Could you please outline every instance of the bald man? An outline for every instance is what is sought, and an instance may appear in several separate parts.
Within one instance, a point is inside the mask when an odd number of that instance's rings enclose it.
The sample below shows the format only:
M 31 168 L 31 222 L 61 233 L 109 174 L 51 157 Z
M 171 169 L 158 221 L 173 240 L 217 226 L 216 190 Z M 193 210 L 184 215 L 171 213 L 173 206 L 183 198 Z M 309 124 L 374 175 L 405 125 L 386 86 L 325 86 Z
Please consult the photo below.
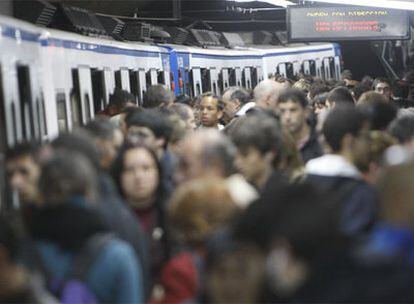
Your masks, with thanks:
M 275 82 L 274 80 L 266 79 L 261 82 L 255 87 L 254 92 L 254 99 L 256 103 L 256 106 L 277 113 L 277 103 L 280 95 L 283 91 L 287 89 L 286 84 L 282 83 Z

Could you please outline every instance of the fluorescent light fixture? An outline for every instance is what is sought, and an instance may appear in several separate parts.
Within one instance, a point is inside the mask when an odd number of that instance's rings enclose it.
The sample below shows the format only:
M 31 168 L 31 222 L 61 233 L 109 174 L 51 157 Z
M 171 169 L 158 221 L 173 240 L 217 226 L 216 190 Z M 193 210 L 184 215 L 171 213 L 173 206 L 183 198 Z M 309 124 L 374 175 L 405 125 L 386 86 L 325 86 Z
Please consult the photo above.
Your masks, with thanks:
M 414 10 L 414 1 L 408 0 L 404 1 L 394 0 L 306 0 L 304 1 L 313 2 L 318 2 L 348 5 L 365 6 L 381 8 L 399 9 L 406 10 Z
M 290 5 L 295 5 L 297 4 L 287 0 L 260 0 L 258 1 L 263 2 L 271 4 L 276 6 L 285 7 L 285 8 Z M 231 0 L 229 1 L 242 2 L 253 2 L 253 0 Z

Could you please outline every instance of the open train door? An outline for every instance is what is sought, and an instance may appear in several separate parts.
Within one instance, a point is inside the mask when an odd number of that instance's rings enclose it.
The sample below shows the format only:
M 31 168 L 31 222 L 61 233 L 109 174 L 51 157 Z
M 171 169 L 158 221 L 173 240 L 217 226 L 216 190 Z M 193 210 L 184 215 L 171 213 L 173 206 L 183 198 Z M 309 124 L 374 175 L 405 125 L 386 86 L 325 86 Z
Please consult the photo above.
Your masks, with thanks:
M 158 75 L 157 70 L 152 68 L 152 69 L 149 70 L 146 75 L 146 81 L 147 87 L 158 84 Z
M 243 86 L 247 89 L 249 90 L 252 89 L 251 69 L 250 67 L 245 67 L 243 73 Z
M 321 79 L 324 79 L 322 64 L 321 60 L 319 58 L 315 60 L 316 76 Z
M 216 95 L 220 95 L 220 89 L 218 84 L 219 80 L 219 77 L 218 72 L 216 68 L 210 68 L 209 73 L 210 73 L 210 77 L 211 91 Z
M 227 68 L 225 68 L 221 70 L 220 77 L 220 85 L 222 89 L 222 93 L 223 92 L 228 88 L 230 87 L 229 82 L 229 72 Z
M 170 73 L 166 71 L 159 71 L 158 74 L 158 83 L 163 84 L 168 88 L 171 89 L 171 84 Z
M 242 71 L 240 67 L 236 67 L 235 70 L 235 85 L 239 87 L 242 87 Z
M 199 68 L 193 68 L 190 72 L 190 79 L 192 91 L 192 96 L 195 97 L 196 97 L 202 94 L 203 93 L 202 84 L 201 73 L 201 69 Z
M 336 80 L 338 80 L 338 82 L 341 78 L 341 61 L 340 56 L 335 56 L 334 58 L 335 74 Z
M 76 92 L 76 98 L 79 98 L 80 103 L 80 107 L 82 119 L 81 120 L 83 124 L 87 124 L 91 120 L 94 118 L 94 112 L 92 98 L 93 94 L 92 94 L 91 71 L 89 66 L 77 66 L 79 67 L 72 70 L 74 91 Z
M 298 61 L 294 61 L 293 64 L 293 74 L 294 76 L 298 76 L 302 71 L 302 67 L 300 62 Z

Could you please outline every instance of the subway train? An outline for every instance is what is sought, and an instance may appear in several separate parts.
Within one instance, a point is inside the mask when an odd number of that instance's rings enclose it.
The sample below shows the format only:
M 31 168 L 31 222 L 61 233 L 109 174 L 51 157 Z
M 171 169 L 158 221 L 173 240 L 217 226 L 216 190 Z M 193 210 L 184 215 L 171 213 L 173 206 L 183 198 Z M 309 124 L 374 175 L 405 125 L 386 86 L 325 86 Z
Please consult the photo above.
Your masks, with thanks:
M 162 83 L 171 88 L 176 95 L 185 94 L 196 96 L 210 90 L 218 95 L 229 86 L 241 86 L 251 90 L 260 81 L 275 73 L 290 77 L 302 72 L 326 79 L 338 79 L 340 75 L 341 61 L 341 53 L 339 45 L 331 43 L 324 43 L 303 45 L 236 47 L 232 49 L 220 48 L 206 48 L 152 43 L 124 42 L 101 38 L 89 37 L 67 32 L 40 27 L 14 18 L 0 16 L 0 156 L 4 154 L 5 148 L 21 141 L 33 139 L 47 140 L 78 125 L 84 124 L 107 105 L 110 95 L 116 87 L 127 90 L 135 95 L 137 104 L 141 104 L 147 87 L 157 83 Z

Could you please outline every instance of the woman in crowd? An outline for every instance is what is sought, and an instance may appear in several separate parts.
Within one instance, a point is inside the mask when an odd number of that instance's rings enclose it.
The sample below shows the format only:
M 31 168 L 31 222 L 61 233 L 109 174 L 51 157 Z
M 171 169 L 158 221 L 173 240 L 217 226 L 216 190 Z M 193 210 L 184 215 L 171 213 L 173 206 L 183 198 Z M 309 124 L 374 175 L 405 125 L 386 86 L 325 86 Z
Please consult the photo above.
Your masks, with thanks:
M 165 203 L 168 197 L 168 193 L 164 190 L 161 181 L 161 167 L 155 152 L 145 145 L 139 144 L 131 144 L 127 143 L 121 150 L 117 159 L 114 163 L 113 171 L 113 175 L 119 190 L 128 205 L 134 212 L 138 221 L 146 233 L 150 246 L 150 250 L 152 259 L 151 270 L 154 279 L 156 280 L 163 263 L 166 261 L 169 255 L 169 246 L 167 232 L 165 224 Z

